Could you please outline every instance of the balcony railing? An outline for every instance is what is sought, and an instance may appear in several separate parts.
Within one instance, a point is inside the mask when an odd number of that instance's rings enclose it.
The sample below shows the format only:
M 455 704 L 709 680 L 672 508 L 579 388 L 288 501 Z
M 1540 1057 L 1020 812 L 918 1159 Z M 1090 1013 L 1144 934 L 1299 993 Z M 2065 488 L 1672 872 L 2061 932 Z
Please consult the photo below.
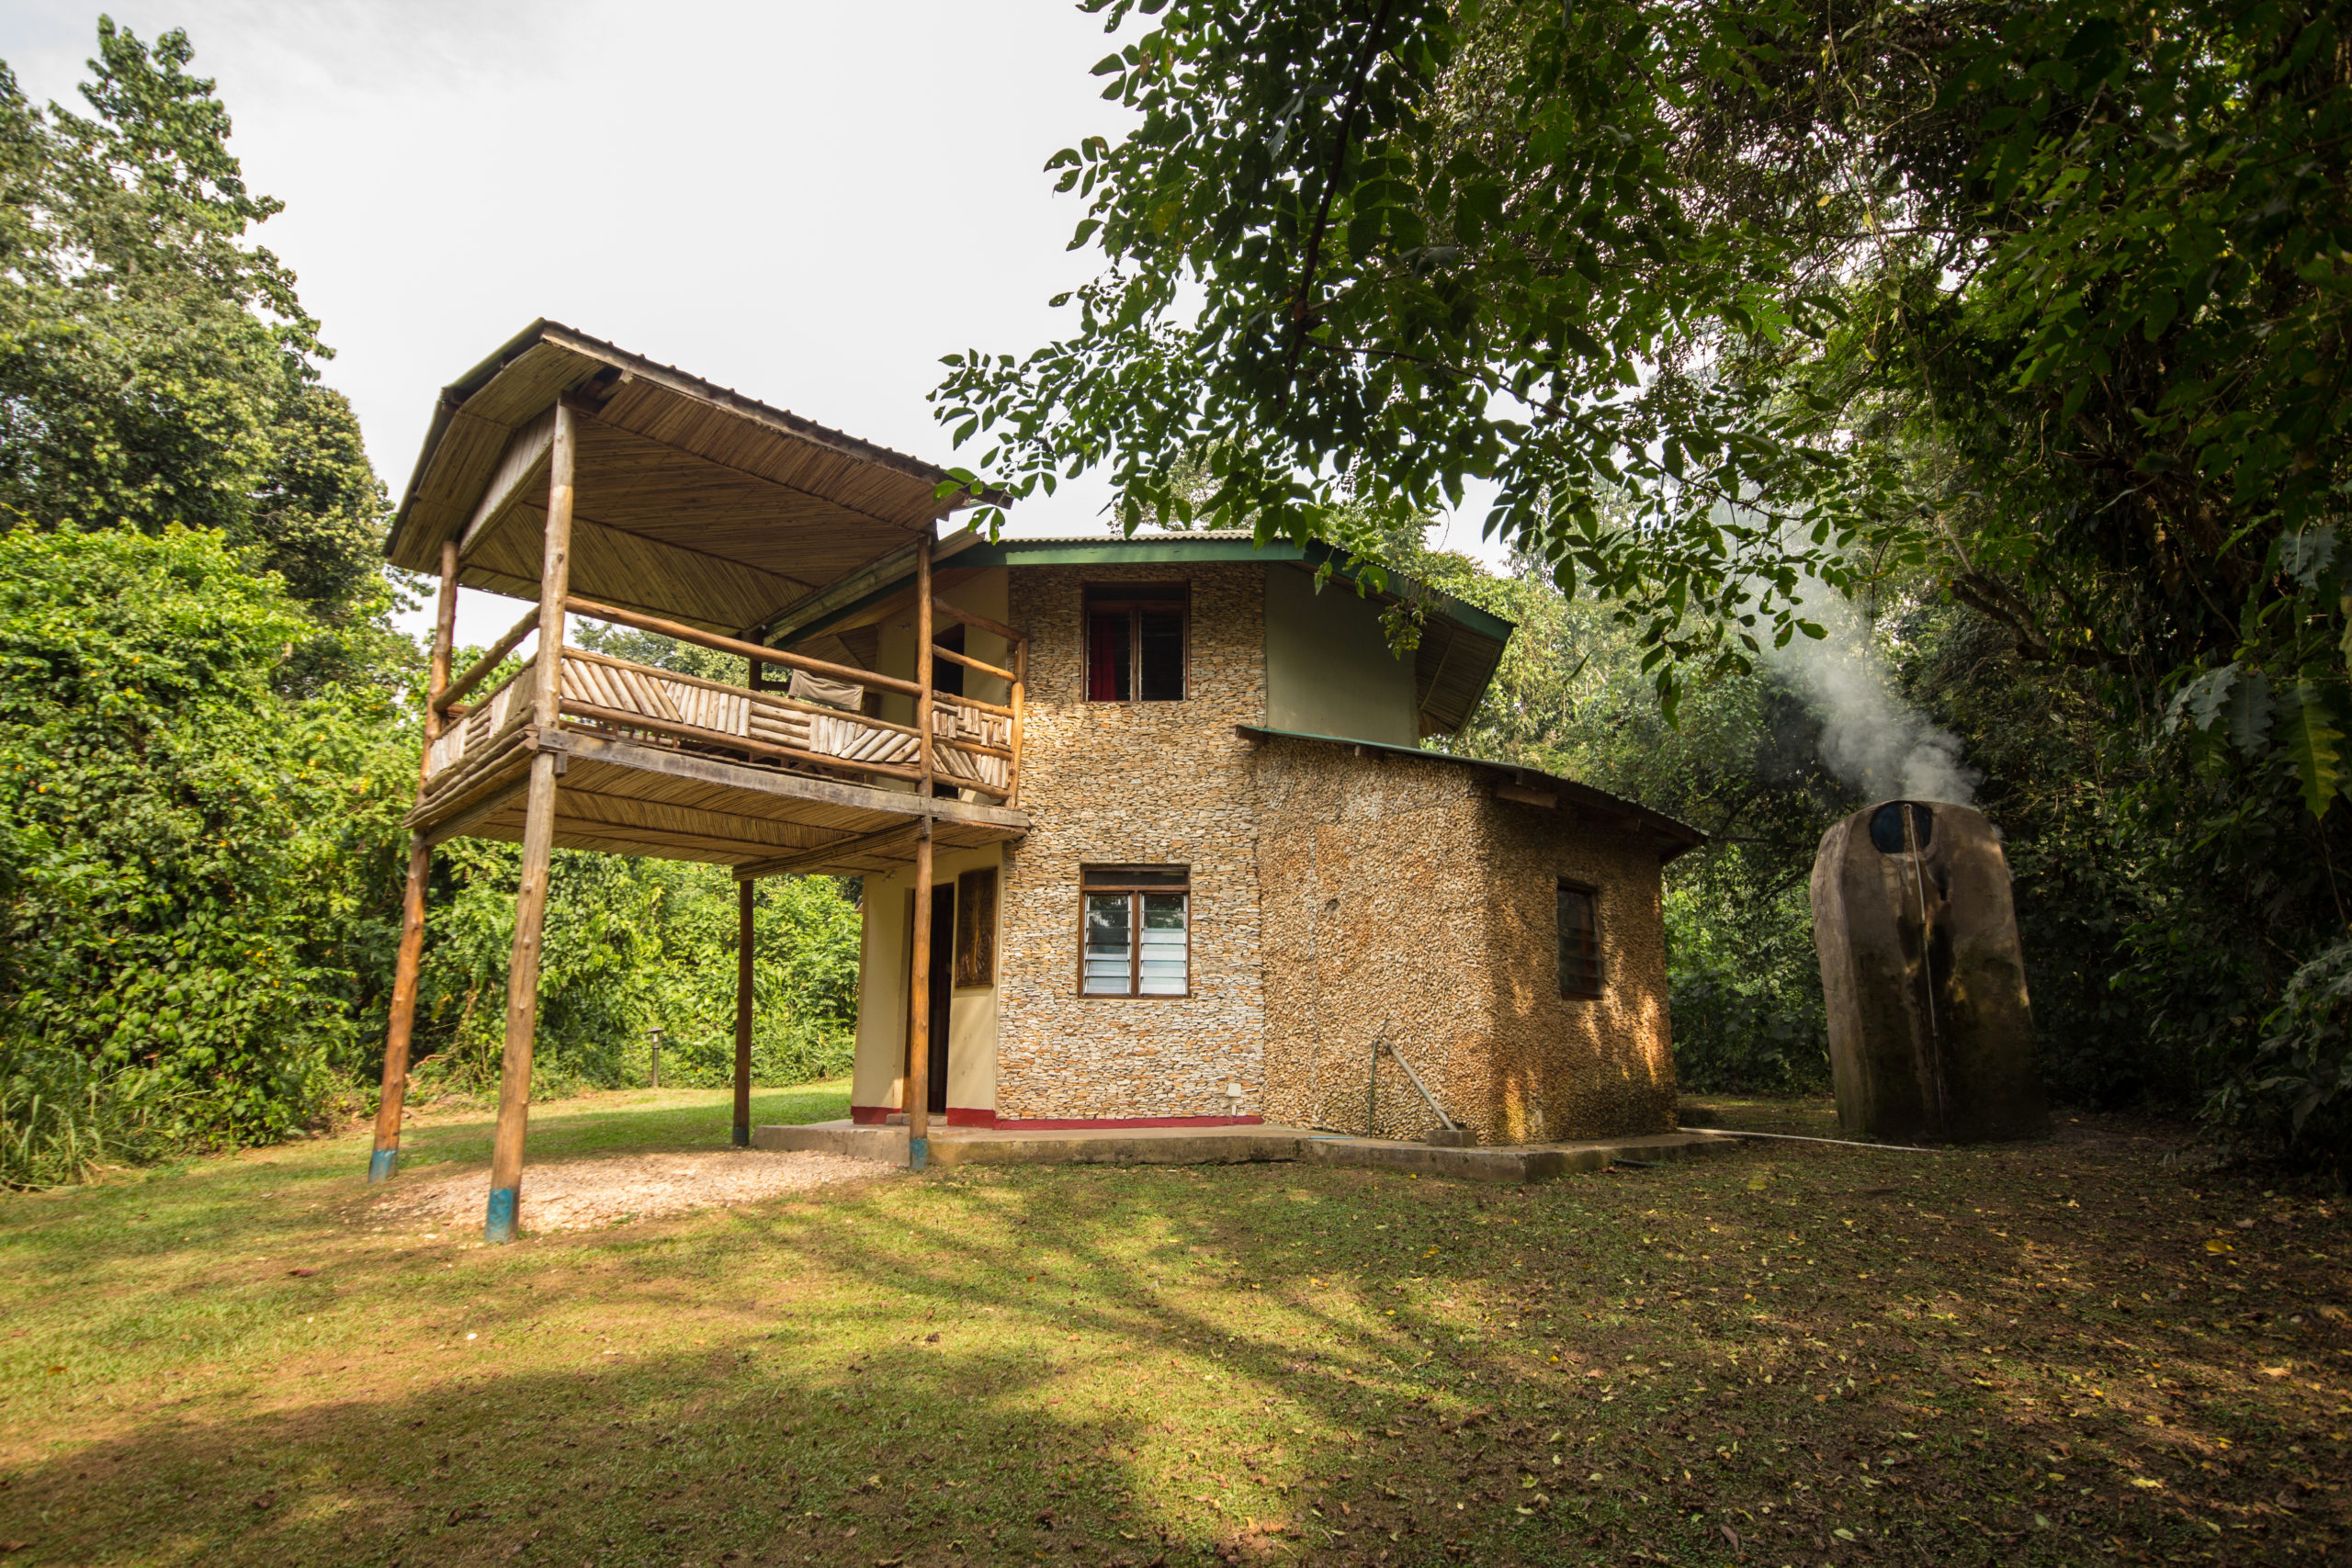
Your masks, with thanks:
M 909 681 L 745 643 L 585 601 L 568 600 L 567 610 L 669 635 L 790 671 L 786 687 L 734 685 L 567 646 L 560 649 L 560 720 L 561 727 L 782 770 L 870 783 L 925 783 L 957 788 L 994 802 L 1012 804 L 1017 796 L 1023 683 L 1020 673 L 939 647 L 933 655 L 1005 682 L 1012 701 L 1005 705 L 926 688 L 929 681 Z M 484 698 L 460 704 L 537 626 L 536 610 L 449 686 L 442 701 L 444 726 L 424 760 L 424 795 L 428 799 L 461 777 L 476 774 L 532 720 L 537 654 Z M 932 741 L 926 760 L 920 729 L 864 712 L 872 691 L 930 698 Z M 977 620 L 942 604 L 937 607 L 949 619 Z

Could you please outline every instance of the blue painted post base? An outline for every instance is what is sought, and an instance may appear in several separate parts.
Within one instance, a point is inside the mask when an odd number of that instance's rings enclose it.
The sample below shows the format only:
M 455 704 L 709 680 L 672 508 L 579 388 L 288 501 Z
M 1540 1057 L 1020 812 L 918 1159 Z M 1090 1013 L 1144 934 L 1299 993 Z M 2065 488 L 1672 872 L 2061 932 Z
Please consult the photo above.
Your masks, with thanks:
M 751 1129 L 749 1123 L 738 1122 L 732 1127 L 732 1145 L 738 1147 L 749 1147 L 751 1144 Z
M 372 1185 L 389 1181 L 396 1173 L 399 1153 L 397 1148 L 373 1150 L 369 1163 L 368 1180 Z
M 927 1167 L 928 1146 L 928 1138 L 909 1138 L 909 1151 L 908 1168 L 911 1170 L 922 1170 Z
M 485 1241 L 492 1244 L 505 1244 L 515 1238 L 518 1201 L 518 1191 L 516 1188 L 492 1189 L 489 1196 L 484 1233 Z

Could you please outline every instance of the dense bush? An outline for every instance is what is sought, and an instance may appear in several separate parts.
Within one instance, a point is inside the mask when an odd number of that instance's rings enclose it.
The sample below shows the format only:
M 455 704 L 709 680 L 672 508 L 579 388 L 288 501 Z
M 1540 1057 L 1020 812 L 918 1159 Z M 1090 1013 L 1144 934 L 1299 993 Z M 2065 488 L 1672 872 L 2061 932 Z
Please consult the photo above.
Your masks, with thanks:
M 0 533 L 0 1181 L 43 1181 L 169 1149 L 278 1137 L 316 1121 L 334 1096 L 371 1097 L 380 1068 L 416 758 L 412 657 L 366 684 L 314 683 L 301 650 L 323 632 L 304 607 L 215 533 L 175 529 L 154 537 L 126 532 Z M 723 869 L 560 852 L 551 880 L 534 1081 L 539 1093 L 643 1080 L 646 1030 L 662 1024 L 673 1041 L 673 1081 L 723 1081 L 731 1066 L 736 902 Z M 460 840 L 435 852 L 415 1051 L 423 1084 L 486 1089 L 498 1074 L 516 876 L 513 846 Z M 843 1067 L 854 1021 L 859 915 L 833 879 L 779 879 L 760 885 L 756 1069 L 763 1082 L 794 1082 Z
M 336 1063 L 355 1060 L 353 941 L 372 912 L 356 871 L 390 833 L 414 753 L 381 692 L 336 686 L 294 699 L 273 682 L 315 628 L 271 579 L 258 577 L 213 534 L 172 530 L 157 539 L 122 533 L 43 534 L 0 534 L 0 819 L 5 819 L 6 988 L 0 1006 L 0 1050 L 67 1052 L 119 1085 L 150 1074 L 180 1090 L 189 1123 L 213 1137 L 278 1136 L 316 1111 Z

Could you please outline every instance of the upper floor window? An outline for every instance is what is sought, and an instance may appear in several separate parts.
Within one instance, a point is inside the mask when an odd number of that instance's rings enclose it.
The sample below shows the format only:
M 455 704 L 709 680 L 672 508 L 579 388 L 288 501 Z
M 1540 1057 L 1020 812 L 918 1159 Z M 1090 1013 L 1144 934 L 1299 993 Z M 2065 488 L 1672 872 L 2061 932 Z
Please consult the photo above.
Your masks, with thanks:
M 1093 702 L 1181 701 L 1187 695 L 1187 584 L 1111 583 L 1088 585 L 1084 592 L 1087 633 L 1086 697 Z
M 1596 891 L 1564 880 L 1556 885 L 1557 956 L 1560 995 L 1565 998 L 1599 998 L 1601 994 L 1601 966 Z

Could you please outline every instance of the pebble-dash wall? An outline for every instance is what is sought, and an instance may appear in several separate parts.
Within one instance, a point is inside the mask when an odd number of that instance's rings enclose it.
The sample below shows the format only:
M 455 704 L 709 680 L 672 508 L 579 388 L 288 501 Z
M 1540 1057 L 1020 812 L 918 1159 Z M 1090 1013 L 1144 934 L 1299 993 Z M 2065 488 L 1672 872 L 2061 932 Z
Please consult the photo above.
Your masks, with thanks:
M 1011 573 L 1009 619 L 1031 634 L 1021 802 L 1036 824 L 1006 855 L 996 1111 L 1001 1119 L 1221 1117 L 1261 1113 L 1265 1014 L 1261 963 L 1255 807 L 1249 746 L 1234 726 L 1264 722 L 1264 567 L 1235 564 L 1029 568 Z M 1189 864 L 1192 877 L 1192 995 L 1180 998 L 1106 998 L 1078 996 L 1081 865 Z M 1116 705 L 1084 701 L 1082 592 L 1087 582 L 1179 581 L 1191 581 L 1188 692 L 1185 701 Z
M 1673 1097 L 1657 844 L 1647 837 L 1557 810 L 1494 799 L 1487 777 L 1471 768 L 1325 743 L 1273 739 L 1254 757 L 1268 1011 L 1266 1114 L 1271 1121 L 1412 1138 L 1436 1122 L 1404 1071 L 1385 1057 L 1372 1086 L 1373 1043 L 1384 1034 L 1407 1055 L 1450 1115 L 1494 1145 L 1652 1133 L 1671 1127 Z M 1554 895 L 1563 876 L 1599 889 L 1604 984 L 1599 999 L 1559 997 Z

